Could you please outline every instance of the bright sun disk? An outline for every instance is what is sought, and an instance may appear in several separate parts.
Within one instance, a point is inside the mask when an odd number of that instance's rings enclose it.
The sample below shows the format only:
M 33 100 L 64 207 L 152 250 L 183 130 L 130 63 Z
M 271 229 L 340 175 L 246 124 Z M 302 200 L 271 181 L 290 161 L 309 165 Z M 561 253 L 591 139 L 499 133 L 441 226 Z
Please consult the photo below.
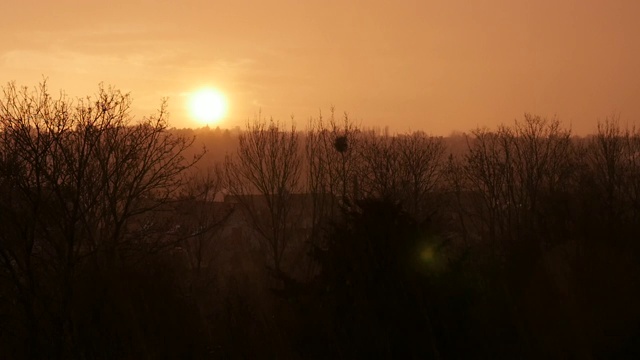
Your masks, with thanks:
M 204 124 L 213 124 L 221 120 L 226 114 L 227 106 L 225 97 L 222 93 L 215 89 L 207 88 L 208 89 L 203 89 L 196 92 L 190 97 L 190 103 L 189 107 L 192 115 L 196 120 Z

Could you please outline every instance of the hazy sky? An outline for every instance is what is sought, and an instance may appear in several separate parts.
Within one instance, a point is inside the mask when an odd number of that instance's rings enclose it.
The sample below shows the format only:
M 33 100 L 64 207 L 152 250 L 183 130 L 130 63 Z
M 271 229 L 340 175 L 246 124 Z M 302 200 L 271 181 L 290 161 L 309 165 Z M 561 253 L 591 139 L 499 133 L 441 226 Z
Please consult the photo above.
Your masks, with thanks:
M 35 86 L 45 75 L 52 89 L 63 89 L 72 96 L 94 94 L 100 81 L 132 93 L 136 113 L 151 114 L 164 96 L 169 98 L 172 125 L 179 127 L 194 126 L 185 108 L 187 94 L 205 85 L 215 86 L 226 94 L 231 106 L 222 126 L 240 125 L 259 111 L 285 121 L 293 114 L 302 128 L 308 118 L 334 105 L 339 113 L 346 111 L 364 126 L 389 126 L 394 131 L 421 130 L 441 134 L 510 122 L 528 112 L 550 117 L 556 115 L 580 134 L 594 129 L 596 121 L 617 113 L 623 122 L 640 124 L 640 0 L 452 0 L 434 1 L 232 0 L 226 1 L 111 0 L 2 0 L 3 19 L 0 23 L 0 81 Z

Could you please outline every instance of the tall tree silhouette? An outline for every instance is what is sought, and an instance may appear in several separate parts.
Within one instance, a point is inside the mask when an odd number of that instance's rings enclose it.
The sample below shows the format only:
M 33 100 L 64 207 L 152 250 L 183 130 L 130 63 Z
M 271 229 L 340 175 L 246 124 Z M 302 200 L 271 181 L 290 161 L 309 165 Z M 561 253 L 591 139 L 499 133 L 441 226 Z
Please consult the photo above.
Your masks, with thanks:
M 257 233 L 269 258 L 270 264 L 277 274 L 281 273 L 285 254 L 294 237 L 295 229 L 299 224 L 301 214 L 299 207 L 295 207 L 293 198 L 295 194 L 301 190 L 300 180 L 301 172 L 301 145 L 294 124 L 289 131 L 282 129 L 279 124 L 271 120 L 267 122 L 259 118 L 247 125 L 246 131 L 240 134 L 239 145 L 236 154 L 227 157 L 225 164 L 226 170 L 226 183 L 229 193 L 248 219 L 251 226 Z
M 130 115 L 131 97 L 117 90 L 100 86 L 97 95 L 72 101 L 63 94 L 56 98 L 51 97 L 45 82 L 33 91 L 11 83 L 4 87 L 0 105 L 0 181 L 2 192 L 0 199 L 0 220 L 3 230 L 0 234 L 0 266 L 10 281 L 24 317 L 25 331 L 31 356 L 48 353 L 65 358 L 76 356 L 78 334 L 74 304 L 78 298 L 78 279 L 87 266 L 97 267 L 108 273 L 116 270 L 125 259 L 146 247 L 162 246 L 155 238 L 134 236 L 137 216 L 153 210 L 165 204 L 180 186 L 180 175 L 194 160 L 185 161 L 181 154 L 193 140 L 168 134 L 164 101 L 157 115 L 134 123 Z

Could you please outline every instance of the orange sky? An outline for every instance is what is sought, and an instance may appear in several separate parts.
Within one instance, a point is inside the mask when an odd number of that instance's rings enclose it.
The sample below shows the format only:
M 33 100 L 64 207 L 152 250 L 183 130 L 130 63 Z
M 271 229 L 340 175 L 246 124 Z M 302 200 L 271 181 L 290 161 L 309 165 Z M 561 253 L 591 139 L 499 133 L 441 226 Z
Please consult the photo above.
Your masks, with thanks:
M 75 96 L 95 93 L 99 81 L 132 93 L 136 113 L 152 114 L 162 97 L 169 97 L 172 126 L 195 126 L 186 110 L 186 94 L 204 85 L 212 85 L 225 92 L 230 102 L 229 113 L 222 126 L 240 125 L 259 111 L 285 121 L 293 114 L 302 128 L 309 117 L 334 105 L 339 112 L 346 111 L 364 126 L 389 126 L 393 131 L 422 130 L 438 134 L 513 121 L 525 112 L 558 117 L 580 134 L 593 131 L 597 120 L 618 112 L 623 122 L 640 124 L 640 0 L 539 0 L 473 0 L 413 1 L 256 0 L 202 1 L 137 0 L 105 1 L 83 0 L 2 0 L 0 30 L 0 81 L 34 86 L 46 75 L 51 86 Z

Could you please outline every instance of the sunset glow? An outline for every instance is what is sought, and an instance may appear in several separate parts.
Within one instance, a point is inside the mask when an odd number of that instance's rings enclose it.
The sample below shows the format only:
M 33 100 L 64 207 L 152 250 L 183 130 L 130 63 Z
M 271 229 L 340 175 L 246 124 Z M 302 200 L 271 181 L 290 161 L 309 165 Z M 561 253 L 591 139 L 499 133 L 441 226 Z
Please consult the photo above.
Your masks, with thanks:
M 275 119 L 306 119 L 335 106 L 337 114 L 345 111 L 368 127 L 389 127 L 391 131 L 421 130 L 442 135 L 484 126 L 490 127 L 522 117 L 525 112 L 558 118 L 572 125 L 572 130 L 583 135 L 591 131 L 598 120 L 615 113 L 630 124 L 640 125 L 640 66 L 640 20 L 640 1 L 624 0 L 598 1 L 521 1 L 487 0 L 454 1 L 346 2 L 333 1 L 205 2 L 198 0 L 152 2 L 115 0 L 108 3 L 23 0 L 3 3 L 3 12 L 10 15 L 0 23 L 0 84 L 15 80 L 18 85 L 34 86 L 45 76 L 51 86 L 76 97 L 91 93 L 100 82 L 131 92 L 136 104 L 135 115 L 140 117 L 155 111 L 161 98 L 168 98 L 172 125 L 183 128 L 211 122 L 217 116 L 201 114 L 196 121 L 193 108 L 179 95 L 210 80 L 233 99 L 224 116 L 224 127 L 241 126 L 258 112 Z

